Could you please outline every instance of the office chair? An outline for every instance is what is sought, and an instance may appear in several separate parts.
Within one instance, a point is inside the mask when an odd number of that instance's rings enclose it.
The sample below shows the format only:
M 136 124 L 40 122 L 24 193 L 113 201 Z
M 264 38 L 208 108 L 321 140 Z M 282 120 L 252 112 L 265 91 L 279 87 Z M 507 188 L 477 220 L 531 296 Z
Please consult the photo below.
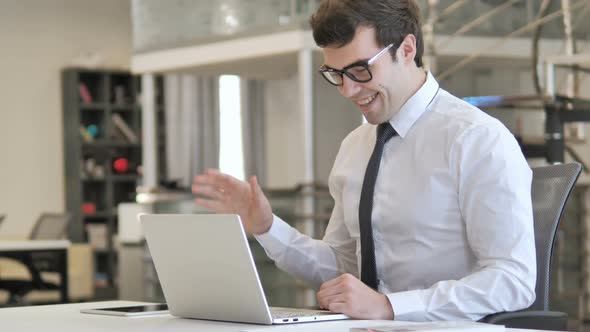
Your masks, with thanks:
M 67 213 L 43 213 L 37 220 L 33 229 L 29 237 L 32 240 L 57 240 L 65 238 L 67 226 L 71 219 L 71 214 Z
M 31 276 L 31 280 L 0 280 L 0 288 L 9 292 L 8 304 L 18 304 L 23 303 L 24 296 L 34 290 L 58 290 L 59 286 L 53 283 L 44 281 L 41 276 L 41 272 L 48 271 L 55 271 L 57 264 L 55 256 L 49 254 L 37 253 L 24 253 L 20 255 L 8 258 L 17 260 L 26 266 Z M 65 237 L 66 230 L 71 218 L 71 214 L 67 213 L 60 214 L 56 213 L 43 213 L 37 220 L 29 237 L 32 240 L 59 240 Z
M 582 169 L 581 163 L 571 163 L 533 168 L 532 191 L 532 198 L 537 265 L 536 299 L 529 308 L 519 311 L 498 313 L 484 317 L 481 322 L 504 325 L 509 328 L 515 328 L 549 330 L 560 330 L 565 331 L 567 327 L 567 313 L 549 311 L 549 300 L 551 261 L 558 226 L 569 196 L 572 191 Z

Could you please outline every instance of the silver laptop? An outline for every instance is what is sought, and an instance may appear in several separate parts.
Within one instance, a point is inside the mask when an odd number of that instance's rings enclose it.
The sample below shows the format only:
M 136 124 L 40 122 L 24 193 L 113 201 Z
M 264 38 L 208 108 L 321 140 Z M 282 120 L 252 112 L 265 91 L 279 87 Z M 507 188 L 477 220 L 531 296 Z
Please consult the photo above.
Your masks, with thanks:
M 178 317 L 263 324 L 281 324 L 346 319 L 346 315 L 317 310 L 278 308 L 269 308 L 263 290 L 239 216 L 235 215 L 216 215 L 206 214 L 184 215 L 142 214 L 140 219 L 150 252 L 171 314 Z

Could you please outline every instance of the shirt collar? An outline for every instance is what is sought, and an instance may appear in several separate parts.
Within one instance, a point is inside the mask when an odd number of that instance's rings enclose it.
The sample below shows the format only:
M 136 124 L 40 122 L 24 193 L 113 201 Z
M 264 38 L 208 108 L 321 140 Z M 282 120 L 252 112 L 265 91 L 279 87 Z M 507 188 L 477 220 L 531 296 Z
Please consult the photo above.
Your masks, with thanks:
M 439 84 L 430 72 L 427 72 L 427 77 L 425 82 L 416 93 L 409 98 L 405 104 L 401 107 L 400 111 L 395 114 L 389 122 L 393 127 L 401 138 L 405 138 L 405 137 L 410 129 L 420 116 L 425 112 L 432 101 L 435 97 L 439 89 Z

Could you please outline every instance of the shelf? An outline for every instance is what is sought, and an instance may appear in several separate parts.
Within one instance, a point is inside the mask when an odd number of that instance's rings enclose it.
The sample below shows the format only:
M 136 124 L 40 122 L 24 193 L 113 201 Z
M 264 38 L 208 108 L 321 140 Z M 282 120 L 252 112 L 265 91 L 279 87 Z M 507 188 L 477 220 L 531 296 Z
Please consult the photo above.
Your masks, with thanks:
M 62 73 L 63 105 L 64 152 L 66 209 L 72 212 L 73 219 L 68 230 L 68 236 L 73 242 L 94 241 L 105 232 L 106 239 L 112 239 L 117 234 L 117 208 L 119 203 L 136 202 L 136 187 L 141 178 L 135 170 L 142 163 L 141 136 L 142 119 L 141 108 L 138 98 L 141 92 L 141 82 L 138 77 L 127 71 L 105 70 L 87 70 L 76 68 L 67 68 Z M 116 275 L 117 253 L 110 240 L 106 249 L 101 248 L 96 260 L 96 271 L 101 277 L 101 284 L 112 285 Z M 114 171 L 115 161 L 120 158 L 125 158 L 128 162 L 126 173 L 118 173 Z M 86 206 L 88 211 L 97 210 L 92 214 L 83 214 L 82 206 L 86 203 L 93 203 L 95 207 Z M 159 84 L 157 96 L 164 96 L 163 85 Z M 163 108 L 163 100 L 158 100 L 159 110 Z M 87 139 L 90 134 L 94 134 L 94 139 Z
M 83 111 L 88 111 L 97 112 L 104 111 L 106 108 L 107 104 L 103 103 L 85 103 L 81 102 L 79 109 Z
M 97 212 L 93 214 L 82 214 L 83 218 L 86 220 L 93 219 L 104 219 L 109 218 L 115 216 L 115 213 L 110 212 L 106 212 L 102 211 L 104 212 Z
M 100 178 L 96 177 L 95 178 L 89 177 L 81 177 L 81 180 L 86 183 L 101 183 L 105 181 L 106 179 L 104 177 Z
M 117 141 L 98 140 L 93 142 L 87 143 L 89 142 L 82 143 L 82 147 L 85 148 L 90 148 L 97 147 L 104 148 L 117 147 L 121 147 L 140 148 L 142 144 L 138 143 L 121 142 Z
M 115 104 L 111 106 L 112 111 L 121 112 L 139 112 L 140 110 L 140 106 L 138 105 L 119 105 Z
M 106 181 L 111 180 L 114 182 L 133 182 L 138 180 L 142 176 L 135 174 L 115 174 L 111 175 L 107 175 L 103 177 L 99 178 L 87 178 L 81 177 L 81 180 L 86 183 L 101 183 Z
M 118 175 L 113 175 L 107 176 L 114 182 L 130 182 L 137 181 L 140 177 L 139 175 L 135 174 L 116 174 Z

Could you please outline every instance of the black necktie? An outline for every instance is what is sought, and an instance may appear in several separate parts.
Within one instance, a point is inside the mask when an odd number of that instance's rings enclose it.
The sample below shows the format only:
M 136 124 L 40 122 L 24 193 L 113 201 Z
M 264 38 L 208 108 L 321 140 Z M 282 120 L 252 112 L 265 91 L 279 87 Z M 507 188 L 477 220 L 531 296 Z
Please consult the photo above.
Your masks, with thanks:
M 388 140 L 397 134 L 395 130 L 388 122 L 378 125 L 376 143 L 372 154 L 367 166 L 362 187 L 359 209 L 359 219 L 361 246 L 361 281 L 373 289 L 377 290 L 378 282 L 376 270 L 374 246 L 371 217 L 372 213 L 374 190 L 384 146 Z

